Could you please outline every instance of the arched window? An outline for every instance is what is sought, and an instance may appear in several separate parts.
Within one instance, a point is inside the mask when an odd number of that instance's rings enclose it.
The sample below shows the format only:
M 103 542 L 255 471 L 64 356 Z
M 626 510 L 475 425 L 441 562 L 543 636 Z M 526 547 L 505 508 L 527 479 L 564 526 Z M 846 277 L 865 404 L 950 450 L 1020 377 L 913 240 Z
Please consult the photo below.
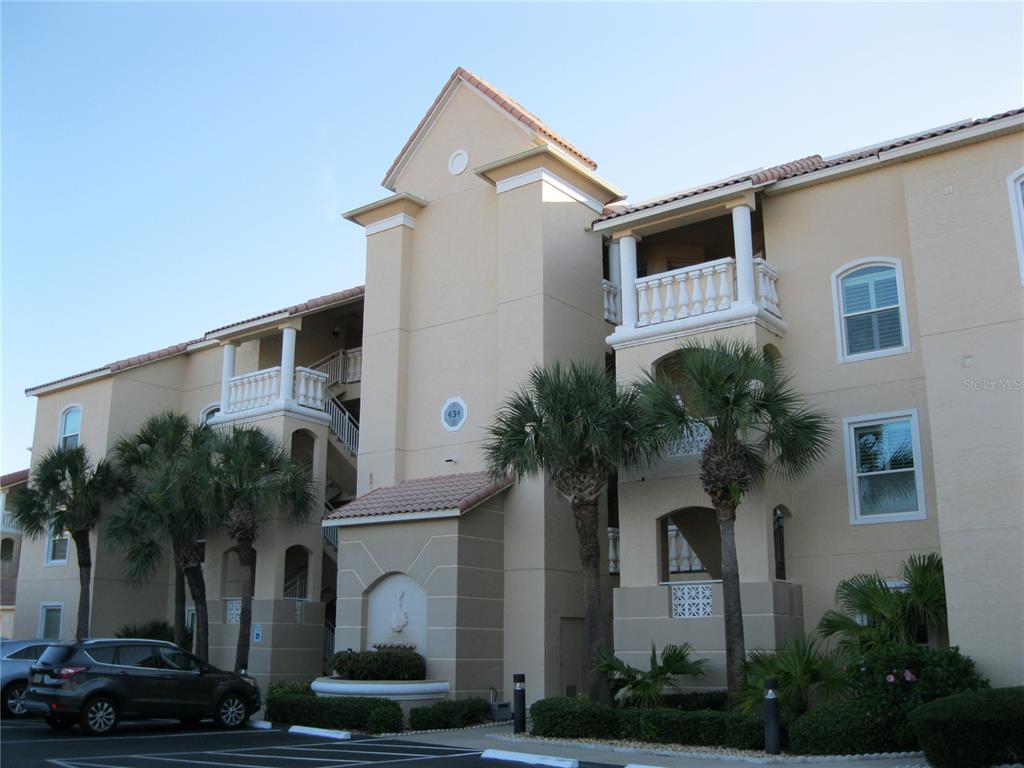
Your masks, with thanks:
M 80 437 L 82 417 L 82 409 L 78 406 L 72 406 L 63 411 L 61 416 L 58 443 L 59 447 L 63 449 L 69 449 L 77 447 L 80 443 Z
M 0 544 L 0 561 L 6 563 L 13 560 L 14 550 L 14 540 L 10 538 L 4 538 Z
M 208 406 L 201 411 L 199 419 L 199 425 L 203 426 L 220 413 L 220 405 L 217 403 Z
M 833 294 L 835 310 L 838 361 L 842 363 L 907 352 L 910 348 L 906 301 L 900 262 L 895 259 L 879 258 L 859 260 L 833 273 Z
M 1024 167 L 1021 167 L 1010 176 L 1007 181 L 1013 225 L 1019 265 L 1021 284 L 1024 285 Z

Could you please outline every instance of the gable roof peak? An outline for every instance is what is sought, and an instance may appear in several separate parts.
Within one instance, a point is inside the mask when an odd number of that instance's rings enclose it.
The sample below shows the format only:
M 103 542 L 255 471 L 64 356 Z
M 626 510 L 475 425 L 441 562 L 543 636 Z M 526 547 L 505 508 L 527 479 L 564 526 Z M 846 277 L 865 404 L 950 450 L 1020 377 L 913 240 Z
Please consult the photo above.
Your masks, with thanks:
M 400 171 L 413 152 L 420 139 L 425 135 L 454 90 L 460 83 L 465 85 L 491 101 L 511 118 L 546 142 L 554 145 L 592 171 L 596 170 L 598 164 L 519 103 L 483 79 L 461 66 L 457 66 L 386 172 L 382 185 L 393 192 Z

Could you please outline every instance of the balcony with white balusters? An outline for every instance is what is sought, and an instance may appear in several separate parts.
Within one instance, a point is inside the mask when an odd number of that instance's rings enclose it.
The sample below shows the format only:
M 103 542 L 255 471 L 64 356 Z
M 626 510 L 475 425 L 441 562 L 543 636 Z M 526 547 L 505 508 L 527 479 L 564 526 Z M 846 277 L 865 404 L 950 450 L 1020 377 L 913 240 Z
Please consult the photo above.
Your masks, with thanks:
M 742 201 L 719 210 L 720 215 L 699 219 L 689 224 L 655 223 L 634 229 L 613 232 L 608 251 L 608 276 L 603 282 L 605 320 L 616 326 L 607 343 L 617 348 L 648 341 L 679 337 L 745 322 L 755 322 L 780 336 L 786 329 L 779 303 L 777 270 L 764 258 L 764 238 L 759 216 L 752 216 L 752 205 Z

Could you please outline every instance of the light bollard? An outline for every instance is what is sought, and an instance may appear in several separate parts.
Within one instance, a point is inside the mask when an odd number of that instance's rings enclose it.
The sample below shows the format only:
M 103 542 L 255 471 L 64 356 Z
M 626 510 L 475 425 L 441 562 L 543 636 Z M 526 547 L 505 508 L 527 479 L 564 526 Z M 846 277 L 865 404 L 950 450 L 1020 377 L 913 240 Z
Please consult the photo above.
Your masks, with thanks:
M 513 699 L 514 733 L 524 733 L 526 729 L 526 701 L 525 674 L 516 672 L 513 676 Z
M 781 735 L 779 702 L 777 689 L 778 681 L 774 678 L 767 678 L 764 682 L 765 693 L 764 706 L 765 740 L 765 753 L 770 754 L 779 754 L 781 750 Z

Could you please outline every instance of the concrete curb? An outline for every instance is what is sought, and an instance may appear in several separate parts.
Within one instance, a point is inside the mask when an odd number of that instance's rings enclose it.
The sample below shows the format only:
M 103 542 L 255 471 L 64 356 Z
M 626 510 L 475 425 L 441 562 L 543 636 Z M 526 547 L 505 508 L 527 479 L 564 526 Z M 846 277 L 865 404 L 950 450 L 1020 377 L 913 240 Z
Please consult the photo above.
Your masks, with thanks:
M 524 753 L 491 749 L 487 749 L 481 755 L 481 759 L 492 759 L 533 765 L 546 766 L 553 768 L 578 768 L 578 761 L 574 759 Z
M 335 730 L 293 725 L 289 727 L 288 732 L 293 733 L 312 736 L 317 736 L 342 740 L 347 740 L 351 739 L 351 732 Z
M 247 727 L 251 729 L 265 730 L 269 730 L 273 728 L 273 724 L 272 722 L 260 719 L 250 719 L 247 724 Z

